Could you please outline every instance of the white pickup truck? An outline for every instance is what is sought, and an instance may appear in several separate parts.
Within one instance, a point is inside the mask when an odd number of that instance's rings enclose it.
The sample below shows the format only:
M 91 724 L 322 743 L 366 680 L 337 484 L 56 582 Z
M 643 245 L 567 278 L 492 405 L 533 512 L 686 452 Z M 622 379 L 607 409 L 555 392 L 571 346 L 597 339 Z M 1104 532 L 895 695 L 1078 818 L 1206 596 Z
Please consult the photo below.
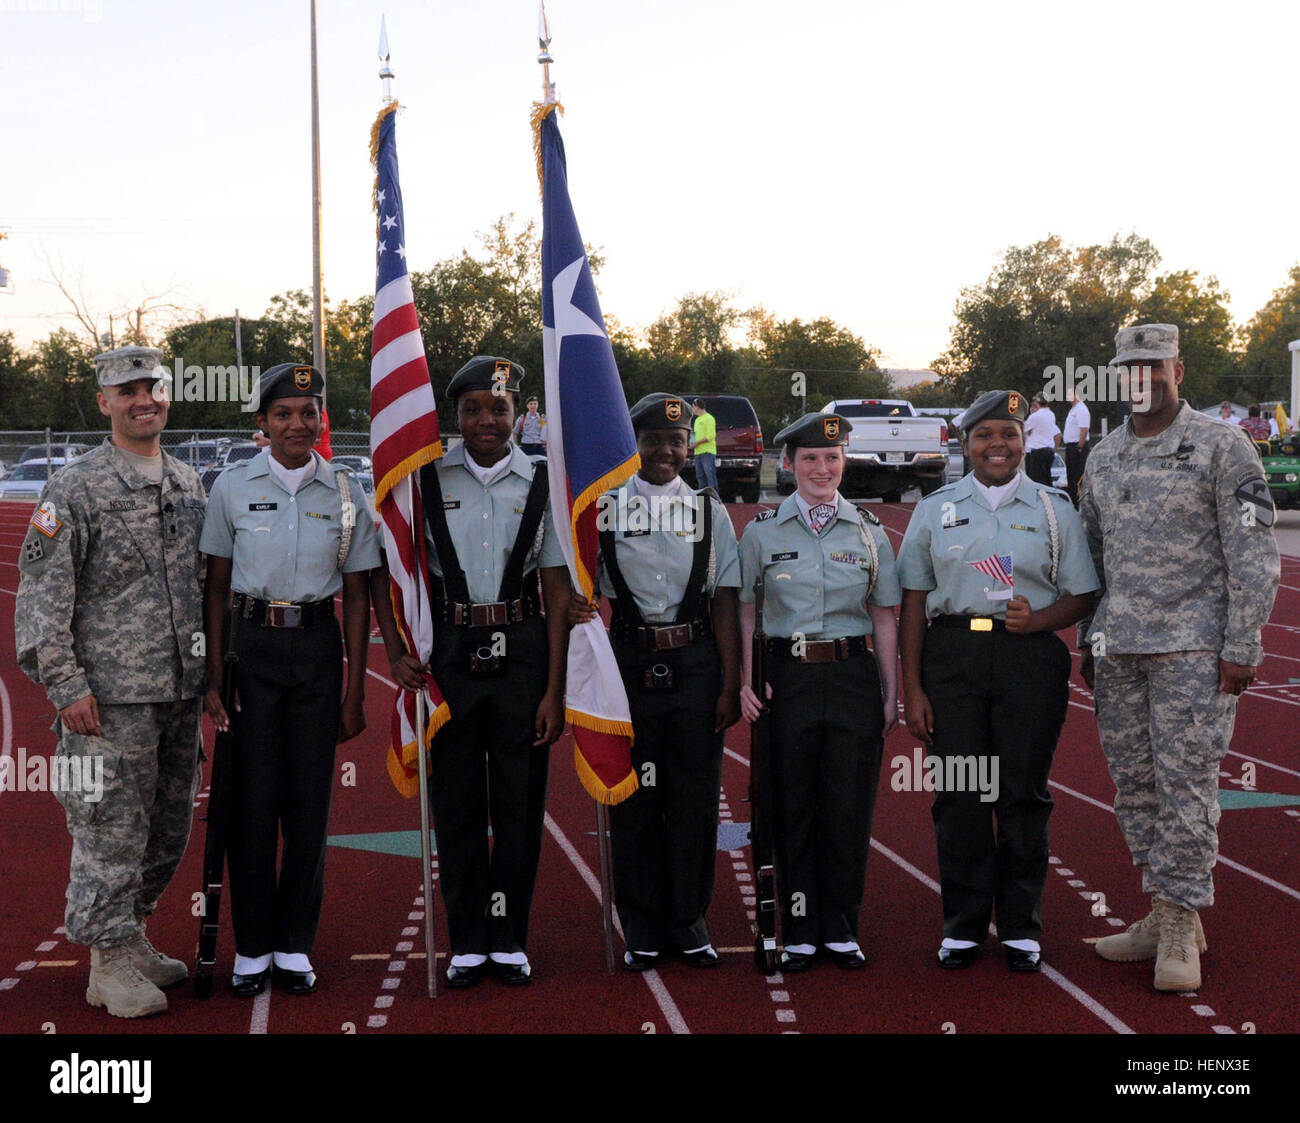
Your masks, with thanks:
M 844 494 L 859 498 L 881 497 L 888 502 L 899 502 L 903 490 L 917 486 L 924 497 L 943 485 L 948 458 L 948 429 L 943 419 L 920 416 L 909 401 L 880 399 L 842 399 L 828 403 L 821 412 L 835 413 L 851 421 L 854 430 L 848 436 L 847 460 L 842 489 Z

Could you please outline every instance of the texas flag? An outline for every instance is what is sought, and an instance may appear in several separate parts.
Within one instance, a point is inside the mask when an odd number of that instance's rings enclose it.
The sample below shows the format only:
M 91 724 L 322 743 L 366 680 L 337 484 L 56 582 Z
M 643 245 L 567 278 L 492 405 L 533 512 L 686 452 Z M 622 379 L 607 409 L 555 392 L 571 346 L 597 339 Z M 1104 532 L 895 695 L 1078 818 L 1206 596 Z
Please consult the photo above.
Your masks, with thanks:
M 534 119 L 539 144 L 543 197 L 542 274 L 544 380 L 546 393 L 550 497 L 554 518 L 574 586 L 589 600 L 593 592 L 598 548 L 597 501 L 603 493 L 626 482 L 640 466 L 635 437 L 583 243 L 570 202 L 564 149 L 552 103 L 536 108 Z M 607 633 L 599 617 L 570 631 L 565 714 L 575 729 L 575 765 L 583 785 L 597 801 L 615 805 L 636 791 L 637 782 L 630 758 L 632 731 L 628 702 Z

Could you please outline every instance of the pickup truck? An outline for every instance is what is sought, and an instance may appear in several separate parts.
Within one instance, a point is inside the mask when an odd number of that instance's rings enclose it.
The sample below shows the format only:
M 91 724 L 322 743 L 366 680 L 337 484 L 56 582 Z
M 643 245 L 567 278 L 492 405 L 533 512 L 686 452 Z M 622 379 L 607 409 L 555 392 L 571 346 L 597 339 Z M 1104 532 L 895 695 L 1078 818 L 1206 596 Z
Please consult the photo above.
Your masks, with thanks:
M 921 417 L 907 400 L 842 399 L 827 403 L 820 412 L 837 414 L 851 421 L 854 430 L 849 434 L 842 492 L 858 498 L 882 497 L 886 502 L 899 502 L 903 490 L 916 486 L 924 497 L 944 485 L 948 457 L 948 427 L 941 418 Z

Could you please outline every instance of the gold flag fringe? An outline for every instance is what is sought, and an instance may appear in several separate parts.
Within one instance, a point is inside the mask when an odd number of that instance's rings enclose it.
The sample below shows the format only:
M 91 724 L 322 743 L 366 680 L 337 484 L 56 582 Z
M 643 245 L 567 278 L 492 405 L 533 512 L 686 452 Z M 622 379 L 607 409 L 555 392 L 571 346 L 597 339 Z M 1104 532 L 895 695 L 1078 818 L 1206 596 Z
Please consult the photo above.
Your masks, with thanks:
M 401 754 L 390 748 L 387 761 L 387 766 L 390 779 L 401 795 L 409 799 L 418 794 L 419 788 L 418 763 L 418 747 L 415 741 L 403 745 Z M 426 728 L 426 746 L 430 743 L 437 732 L 449 719 L 449 707 L 445 701 L 430 715 Z
M 635 770 L 630 771 L 627 777 L 611 788 L 607 788 L 586 762 L 575 744 L 574 755 L 575 769 L 581 783 L 590 796 L 597 802 L 610 806 L 617 805 L 635 793 L 638 787 Z
M 541 126 L 546 117 L 556 110 L 563 114 L 564 110 L 563 105 L 557 102 L 550 103 L 532 102 L 531 121 L 533 144 L 539 187 L 539 194 L 544 193 L 544 183 L 543 158 L 541 146 Z

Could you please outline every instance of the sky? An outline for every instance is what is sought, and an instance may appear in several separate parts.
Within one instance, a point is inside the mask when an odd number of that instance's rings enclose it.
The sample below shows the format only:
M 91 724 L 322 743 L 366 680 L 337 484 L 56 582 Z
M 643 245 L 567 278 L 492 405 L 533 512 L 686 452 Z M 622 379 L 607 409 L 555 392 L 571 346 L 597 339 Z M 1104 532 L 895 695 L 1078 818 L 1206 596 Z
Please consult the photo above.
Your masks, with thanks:
M 829 316 L 863 337 L 887 368 L 927 367 L 947 346 L 958 292 L 987 278 L 1006 248 L 1056 234 L 1077 245 L 1135 232 L 1155 243 L 1163 270 L 1191 269 L 1220 278 L 1237 322 L 1246 322 L 1300 261 L 1300 152 L 1293 137 L 1300 5 L 1278 2 L 903 3 L 892 0 L 553 0 L 547 6 L 573 202 L 585 240 L 602 248 L 601 306 L 626 326 L 644 328 L 687 292 L 725 290 L 739 307 L 762 305 L 781 318 Z M 71 320 L 51 277 L 55 271 L 101 313 L 163 291 L 190 314 L 258 316 L 274 294 L 311 285 L 308 0 L 0 0 L 0 233 L 0 265 L 11 270 L 14 292 L 0 294 L 0 327 L 26 346 Z M 541 222 L 528 116 L 540 88 L 536 0 L 318 0 L 324 281 L 332 300 L 374 291 L 374 230 L 367 134 L 382 101 L 376 52 L 381 14 L 386 16 L 399 101 L 398 146 L 411 268 L 423 269 L 468 247 L 501 215 Z

